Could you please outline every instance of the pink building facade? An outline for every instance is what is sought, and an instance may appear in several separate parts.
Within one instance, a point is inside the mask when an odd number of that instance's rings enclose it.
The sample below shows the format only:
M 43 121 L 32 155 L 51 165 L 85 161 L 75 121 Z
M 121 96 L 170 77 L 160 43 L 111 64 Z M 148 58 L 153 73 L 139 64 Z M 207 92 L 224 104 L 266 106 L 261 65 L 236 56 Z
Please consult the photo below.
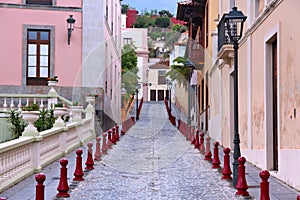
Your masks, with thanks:
M 73 101 L 83 101 L 86 94 L 98 94 L 96 101 L 96 110 L 98 110 L 114 123 L 120 121 L 119 113 L 120 107 L 120 102 L 119 87 L 114 85 L 119 85 L 121 76 L 120 73 L 121 68 L 120 51 L 121 5 L 119 0 L 84 1 L 80 0 L 0 0 L 0 10 L 1 16 L 0 25 L 4 31 L 1 31 L 0 64 L 2 73 L 0 75 L 0 93 L 46 93 L 48 90 L 47 83 L 47 79 L 58 75 L 58 84 L 57 90 L 59 94 Z M 70 44 L 68 44 L 68 29 L 67 20 L 72 15 L 75 21 L 70 40 Z M 99 51 L 94 44 L 97 44 Z

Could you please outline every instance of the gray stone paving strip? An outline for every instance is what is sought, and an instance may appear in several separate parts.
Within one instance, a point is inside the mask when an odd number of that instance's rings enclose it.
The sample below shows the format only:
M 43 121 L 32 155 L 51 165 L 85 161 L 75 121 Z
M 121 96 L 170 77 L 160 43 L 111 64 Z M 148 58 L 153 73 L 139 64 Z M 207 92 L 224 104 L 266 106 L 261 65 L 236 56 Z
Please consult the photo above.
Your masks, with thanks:
M 109 154 L 103 157 L 101 162 L 96 165 L 94 170 L 87 176 L 85 181 L 80 183 L 71 193 L 71 199 L 177 199 L 211 199 L 215 200 L 234 199 L 239 199 L 234 195 L 236 190 L 231 187 L 229 182 L 220 179 L 220 173 L 216 170 L 212 170 L 209 162 L 203 161 L 204 157 L 187 142 L 183 136 L 166 120 L 166 112 L 163 104 L 159 105 L 144 104 L 143 111 L 139 121 L 122 139 L 116 146 L 109 150 Z M 145 117 L 145 111 L 149 110 L 149 115 Z M 147 124 L 149 126 L 142 126 Z

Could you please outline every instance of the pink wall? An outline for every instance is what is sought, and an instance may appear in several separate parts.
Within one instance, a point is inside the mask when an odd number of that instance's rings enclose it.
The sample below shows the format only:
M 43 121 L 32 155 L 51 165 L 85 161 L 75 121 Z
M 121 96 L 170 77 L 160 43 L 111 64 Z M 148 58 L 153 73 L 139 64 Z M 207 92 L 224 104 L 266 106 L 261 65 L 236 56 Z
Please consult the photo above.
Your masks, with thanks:
M 76 77 L 79 73 L 79 77 L 81 77 L 81 52 L 82 42 L 81 16 L 81 12 L 43 10 L 32 10 L 9 8 L 0 8 L 0 18 L 5 20 L 0 20 L 0 25 L 2 28 L 0 40 L 0 67 L 1 65 L 0 82 L 1 85 L 22 85 L 22 52 L 23 25 L 42 25 L 55 26 L 55 41 L 54 70 L 59 79 L 59 86 L 73 86 L 76 81 Z M 67 45 L 67 27 L 66 20 L 70 14 L 73 14 L 76 20 L 75 29 L 72 33 L 71 41 L 71 45 Z M 81 83 L 81 78 L 76 82 Z
M 82 7 L 82 0 L 56 0 L 56 6 L 60 6 L 71 7 Z
M 82 0 L 56 0 L 56 4 L 55 6 L 72 7 L 82 7 Z M 26 1 L 24 0 L 0 0 L 0 3 L 18 4 L 23 4 L 23 1 Z

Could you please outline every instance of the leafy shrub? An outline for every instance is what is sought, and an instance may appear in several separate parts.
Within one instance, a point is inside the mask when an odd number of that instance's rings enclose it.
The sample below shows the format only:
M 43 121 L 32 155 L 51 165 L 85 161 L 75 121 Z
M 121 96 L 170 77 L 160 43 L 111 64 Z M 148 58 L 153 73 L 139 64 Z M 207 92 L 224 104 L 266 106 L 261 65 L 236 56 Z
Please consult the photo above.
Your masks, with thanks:
M 39 132 L 50 129 L 52 128 L 54 123 L 55 123 L 54 111 L 52 109 L 48 110 L 45 110 L 44 107 L 41 111 L 40 109 L 39 118 L 34 124 L 34 125 L 37 129 Z
M 22 133 L 27 125 L 27 124 L 22 118 L 20 112 L 19 112 L 15 110 L 11 110 L 9 114 L 10 114 L 10 118 L 8 118 L 8 122 L 12 124 L 12 125 L 9 129 L 12 134 L 14 139 L 15 139 L 21 136 L 22 134 Z
M 29 103 L 31 104 L 22 107 L 22 110 L 25 111 L 38 111 L 39 110 L 39 106 L 35 103 Z

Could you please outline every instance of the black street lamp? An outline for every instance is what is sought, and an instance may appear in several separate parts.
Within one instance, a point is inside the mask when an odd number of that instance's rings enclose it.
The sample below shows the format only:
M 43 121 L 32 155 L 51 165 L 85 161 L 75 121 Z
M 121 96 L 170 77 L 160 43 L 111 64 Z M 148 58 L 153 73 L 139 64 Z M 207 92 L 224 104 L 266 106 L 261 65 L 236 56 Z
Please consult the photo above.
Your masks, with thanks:
M 67 21 L 68 31 L 68 45 L 70 45 L 70 42 L 71 34 L 74 29 L 74 24 L 76 21 L 73 17 L 73 15 L 69 15 L 69 18 L 65 21 Z
M 139 109 L 138 96 L 139 90 L 141 87 L 140 83 L 137 82 L 136 85 L 136 121 L 139 120 Z
M 171 110 L 172 112 L 171 107 L 171 94 L 172 84 L 172 80 L 167 79 L 167 85 L 169 93 L 169 98 L 168 96 L 169 100 L 169 103 L 170 113 L 172 113 Z
M 138 104 L 139 106 L 138 101 L 138 96 L 139 90 L 137 85 L 136 92 L 136 121 L 139 120 L 139 119 L 138 109 L 139 111 L 138 106 L 139 108 Z
M 191 115 L 190 111 L 191 107 L 190 97 L 191 91 L 191 79 L 194 68 L 194 67 L 193 63 L 188 60 L 187 61 L 185 64 L 185 66 L 189 68 L 188 77 L 188 110 L 187 123 L 190 127 L 191 123 Z
M 234 52 L 234 141 L 233 139 L 234 147 L 234 151 L 233 172 L 233 184 L 235 187 L 238 179 L 238 159 L 241 155 L 240 148 L 239 142 L 240 144 L 240 142 L 238 130 L 238 43 L 242 36 L 243 30 L 243 25 L 247 17 L 248 16 L 244 16 L 242 12 L 237 10 L 237 7 L 233 7 L 231 12 L 230 10 L 229 14 L 225 17 L 225 24 L 227 28 L 229 37 L 233 44 Z

